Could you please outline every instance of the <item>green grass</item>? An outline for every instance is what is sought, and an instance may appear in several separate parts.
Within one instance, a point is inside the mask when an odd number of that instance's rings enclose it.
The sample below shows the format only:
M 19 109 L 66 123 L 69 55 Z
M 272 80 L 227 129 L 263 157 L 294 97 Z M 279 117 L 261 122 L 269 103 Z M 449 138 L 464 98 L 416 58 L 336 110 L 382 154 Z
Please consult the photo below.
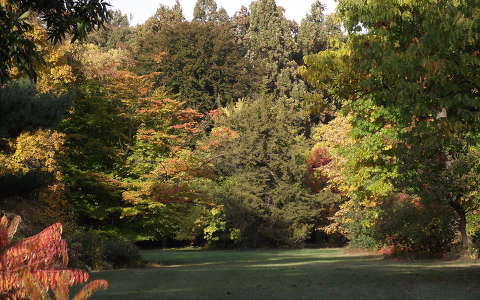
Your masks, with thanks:
M 189 250 L 167 251 L 157 250 L 143 252 L 144 257 L 155 264 L 148 268 L 111 271 L 94 273 L 92 277 L 107 279 L 110 284 L 109 290 L 96 293 L 91 299 L 95 300 L 150 299 L 386 299 L 480 299 L 480 265 L 456 262 L 430 261 L 406 262 L 386 260 L 380 257 L 345 254 L 342 249 L 307 249 L 303 250 L 235 251 L 207 251 Z

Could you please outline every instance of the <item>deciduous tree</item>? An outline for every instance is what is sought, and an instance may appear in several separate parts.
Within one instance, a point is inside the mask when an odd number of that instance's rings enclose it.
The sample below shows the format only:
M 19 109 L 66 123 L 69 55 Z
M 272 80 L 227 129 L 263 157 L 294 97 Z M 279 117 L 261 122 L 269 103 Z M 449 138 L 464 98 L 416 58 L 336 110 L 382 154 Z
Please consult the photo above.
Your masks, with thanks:
M 32 79 L 36 77 L 35 67 L 35 63 L 41 60 L 34 42 L 29 38 L 28 34 L 32 29 L 30 18 L 40 18 L 41 22 L 46 28 L 49 40 L 55 43 L 62 41 L 67 36 L 71 36 L 72 40 L 82 39 L 85 38 L 87 33 L 100 26 L 110 18 L 107 9 L 109 4 L 103 0 L 90 0 L 86 1 L 70 0 L 37 1 L 21 0 L 17 1 L 5 0 L 0 1 L 0 25 L 2 29 L 2 35 L 0 41 L 0 84 L 8 81 L 10 77 L 10 70 L 15 67 L 29 75 Z
M 321 85 L 323 81 L 337 97 L 342 98 L 346 109 L 353 117 L 354 136 L 357 142 L 349 154 L 351 174 L 346 178 L 356 178 L 355 202 L 366 210 L 368 202 L 374 199 L 375 207 L 395 192 L 404 192 L 413 198 L 419 197 L 424 204 L 450 205 L 459 215 L 461 220 L 466 208 L 460 205 L 464 193 L 459 193 L 455 183 L 445 181 L 453 161 L 479 142 L 474 132 L 478 126 L 478 75 L 475 71 L 480 62 L 476 48 L 478 44 L 478 21 L 479 3 L 472 1 L 451 2 L 447 1 L 376 1 L 364 2 L 353 0 L 340 1 L 338 10 L 350 35 L 344 48 L 337 51 L 331 51 L 307 59 L 307 75 L 314 84 Z M 464 223 L 459 229 L 462 233 L 464 246 L 467 246 Z

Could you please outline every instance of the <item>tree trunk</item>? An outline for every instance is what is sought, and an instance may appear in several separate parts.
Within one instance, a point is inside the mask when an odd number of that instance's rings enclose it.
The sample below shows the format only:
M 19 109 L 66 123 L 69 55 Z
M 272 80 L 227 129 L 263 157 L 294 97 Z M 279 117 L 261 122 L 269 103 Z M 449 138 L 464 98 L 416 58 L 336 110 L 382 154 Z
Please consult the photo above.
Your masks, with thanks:
M 461 241 L 463 250 L 468 250 L 470 247 L 470 239 L 467 232 L 467 225 L 466 214 L 465 210 L 458 202 L 452 201 L 450 203 L 451 206 L 455 211 L 459 217 L 459 220 L 458 229 L 461 235 Z

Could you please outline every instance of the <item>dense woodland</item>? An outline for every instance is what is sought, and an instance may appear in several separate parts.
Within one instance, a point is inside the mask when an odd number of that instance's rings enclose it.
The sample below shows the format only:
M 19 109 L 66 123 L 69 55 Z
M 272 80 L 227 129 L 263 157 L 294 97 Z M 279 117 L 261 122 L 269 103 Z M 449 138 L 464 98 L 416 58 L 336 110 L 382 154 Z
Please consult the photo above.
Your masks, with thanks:
M 316 1 L 300 24 L 285 18 L 284 9 L 271 0 L 257 0 L 231 17 L 212 0 L 198 0 L 191 21 L 178 2 L 173 7 L 162 6 L 143 24 L 130 27 L 128 17 L 98 1 L 96 15 L 55 18 L 56 8 L 20 1 L 2 0 L 0 6 L 0 209 L 6 216 L 19 215 L 24 219 L 18 235 L 28 236 L 53 223 L 62 223 L 74 266 L 98 269 L 134 264 L 138 254 L 131 243 L 144 241 L 221 248 L 303 247 L 307 241 L 326 246 L 343 245 L 380 250 L 389 255 L 436 257 L 457 251 L 476 255 L 480 230 L 480 2 L 476 0 L 376 0 L 372 1 L 340 0 L 335 14 L 325 16 L 323 3 Z

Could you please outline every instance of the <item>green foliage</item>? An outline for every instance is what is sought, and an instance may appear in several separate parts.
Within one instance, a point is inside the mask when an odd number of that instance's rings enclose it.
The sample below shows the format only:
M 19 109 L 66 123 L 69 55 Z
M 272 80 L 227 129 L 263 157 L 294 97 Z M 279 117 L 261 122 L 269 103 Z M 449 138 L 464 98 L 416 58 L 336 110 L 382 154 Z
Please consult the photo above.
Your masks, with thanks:
M 129 23 L 128 16 L 123 14 L 118 10 L 114 10 L 116 11 L 111 12 L 111 19 L 103 26 L 92 32 L 88 35 L 86 40 L 91 43 L 97 45 L 103 49 L 107 50 L 112 49 L 124 49 L 129 47 L 132 42 L 133 36 L 133 31 Z
M 205 240 L 210 241 L 217 241 L 221 238 L 217 235 L 220 234 L 226 230 L 226 224 L 225 217 L 221 210 L 217 209 L 218 208 L 214 208 L 210 211 L 211 215 L 211 220 L 205 228 L 203 229 L 204 235 Z
M 226 248 L 231 247 L 238 244 L 241 240 L 242 236 L 241 230 L 237 228 L 231 228 L 227 227 L 227 221 L 225 213 L 224 207 L 220 205 L 221 206 L 214 207 L 208 210 L 206 214 L 200 219 L 202 224 L 200 224 L 203 228 L 203 238 L 206 242 L 209 247 L 215 247 Z
M 10 70 L 14 67 L 18 67 L 23 72 L 27 73 L 31 78 L 35 78 L 36 74 L 33 68 L 33 64 L 37 61 L 41 61 L 41 57 L 36 50 L 36 46 L 26 35 L 32 28 L 26 19 L 29 17 L 29 13 L 15 9 L 12 3 L 2 2 L 0 5 L 0 26 L 2 29 L 2 37 L 0 47 L 0 83 L 6 82 L 11 78 Z
M 294 33 L 297 29 L 295 24 L 287 20 L 284 15 L 284 9 L 276 5 L 275 0 L 259 0 L 251 4 L 250 8 L 249 25 L 245 43 L 249 51 L 248 58 L 260 65 L 265 69 L 265 74 L 263 81 L 266 91 L 277 96 L 290 96 L 300 100 L 306 89 L 304 83 L 296 77 L 297 62 L 294 60 L 299 49 L 294 37 Z
M 1 190 L 2 198 L 15 196 L 22 191 L 24 198 L 40 200 L 39 213 L 52 218 L 68 218 L 90 230 L 98 229 L 121 233 L 133 240 L 173 238 L 193 241 L 202 239 L 211 245 L 227 247 L 236 243 L 248 246 L 300 246 L 316 226 L 324 225 L 335 196 L 306 186 L 308 141 L 304 138 L 305 116 L 299 103 L 293 100 L 267 98 L 231 105 L 246 97 L 256 97 L 264 92 L 301 99 L 306 87 L 295 74 L 301 51 L 296 41 L 298 26 L 284 17 L 284 11 L 271 0 L 261 0 L 253 3 L 251 13 L 245 8 L 233 22 L 223 8 L 218 9 L 214 0 L 198 0 L 194 20 L 186 23 L 179 1 L 172 7 L 161 5 L 153 17 L 143 25 L 130 28 L 127 16 L 107 10 L 108 4 L 104 0 L 0 1 L 0 24 L 5 25 L 5 46 L 0 52 L 0 83 L 27 74 L 33 78 L 38 67 L 38 89 L 60 96 L 38 94 L 31 84 L 21 82 L 1 85 L 0 94 L 0 139 L 0 184 L 10 186 Z M 106 238 L 94 232 L 75 235 L 79 263 L 95 268 L 121 264 L 135 252 L 116 238 Z M 321 26 L 314 26 L 303 33 L 303 39 L 313 38 L 316 47 Z M 48 41 L 60 42 L 68 37 L 74 40 L 87 38 L 90 44 L 65 43 L 54 47 Z M 323 22 L 321 10 L 312 13 L 311 22 Z M 59 131 L 40 130 L 30 133 L 25 132 L 52 127 Z M 41 56 L 45 63 L 42 67 L 35 65 Z M 225 116 L 222 109 L 210 110 L 228 106 Z M 104 263 L 105 256 L 110 256 L 110 262 Z
M 112 268 L 106 261 L 103 254 L 104 250 L 103 239 L 96 231 L 76 231 L 67 237 L 69 248 L 70 258 L 69 265 L 73 268 L 80 268 L 90 270 L 99 270 Z
M 423 257 L 440 257 L 450 249 L 455 236 L 455 219 L 451 210 L 448 206 L 432 206 L 430 207 L 421 205 L 418 199 L 412 199 L 405 195 L 398 195 L 385 204 L 383 211 L 376 229 L 379 235 L 377 239 L 386 243 L 387 247 L 386 254 L 400 256 Z
M 194 21 L 203 22 L 213 21 L 214 20 L 217 8 L 217 5 L 215 0 L 197 0 L 197 1 L 194 8 L 194 15 L 193 19 Z
M 89 228 L 97 229 L 108 224 L 116 223 L 120 226 L 121 208 L 126 206 L 122 197 L 122 193 L 126 188 L 120 179 L 123 172 L 125 160 L 127 156 L 125 152 L 133 139 L 130 132 L 134 123 L 126 113 L 127 109 L 126 105 L 113 96 L 107 89 L 108 85 L 101 87 L 99 79 L 92 79 L 81 84 L 79 93 L 73 106 L 66 117 L 59 125 L 59 129 L 66 134 L 65 150 L 61 158 L 62 168 L 65 175 L 63 181 L 69 188 L 66 195 L 76 221 L 82 224 L 88 224 Z
M 73 165 L 66 165 L 64 168 L 65 176 L 64 181 L 69 187 L 66 196 L 69 202 L 70 207 L 73 211 L 77 222 L 88 225 L 91 228 L 97 228 L 116 222 L 118 226 L 118 220 L 121 215 L 122 208 L 127 205 L 123 202 L 122 193 L 125 189 L 121 182 L 112 178 L 108 175 L 100 173 L 96 173 L 91 171 L 83 171 L 78 169 Z
M 148 72 L 160 72 L 157 82 L 157 86 L 165 86 L 171 95 L 179 95 L 179 99 L 186 101 L 187 105 L 203 112 L 210 110 L 235 101 L 239 98 L 257 91 L 258 70 L 244 58 L 247 49 L 236 43 L 229 27 L 212 23 L 202 24 L 185 22 L 167 27 L 157 34 L 148 36 L 142 41 L 140 55 L 143 67 Z
M 122 197 L 122 193 L 126 188 L 116 175 L 120 173 L 123 162 L 125 158 L 121 146 L 128 144 L 130 138 L 126 135 L 130 124 L 128 119 L 121 115 L 121 104 L 106 96 L 104 91 L 93 85 L 86 85 L 84 94 L 77 98 L 72 109 L 59 126 L 62 131 L 66 133 L 66 150 L 62 156 L 62 167 L 65 175 L 63 181 L 69 188 L 66 195 L 77 222 L 81 224 L 88 224 L 90 228 L 97 228 L 113 222 L 117 222 L 121 214 L 121 208 L 125 206 Z
M 17 137 L 22 131 L 33 131 L 40 128 L 50 128 L 56 125 L 64 115 L 72 100 L 72 96 L 58 96 L 37 93 L 34 84 L 26 80 L 22 80 L 13 82 L 7 85 L 0 87 L 0 115 L 2 116 L 0 120 L 0 138 Z
M 106 261 L 112 264 L 113 268 L 127 268 L 138 267 L 142 265 L 142 262 L 139 250 L 136 246 L 126 239 L 122 237 L 118 236 L 108 237 L 105 243 L 104 256 Z
M 324 14 L 325 6 L 318 0 L 312 4 L 310 12 L 306 16 L 301 22 L 298 32 L 297 39 L 298 46 L 302 57 L 308 55 L 312 55 L 330 48 L 334 45 L 334 41 L 343 39 L 343 35 L 340 24 L 335 19 L 334 15 L 329 16 Z
M 61 122 L 60 127 L 67 135 L 67 147 L 76 150 L 67 153 L 71 160 L 83 170 L 91 170 L 108 172 L 122 162 L 122 153 L 118 146 L 127 143 L 129 138 L 126 134 L 129 124 L 128 119 L 121 116 L 120 111 L 121 104 L 102 96 L 100 91 L 97 90 L 97 93 L 78 98 L 68 116 Z
M 366 249 L 376 250 L 382 247 L 382 243 L 378 241 L 373 230 L 358 223 L 353 222 L 349 223 L 347 227 L 349 232 L 349 241 L 348 245 L 353 248 Z M 357 216 L 357 222 L 359 218 L 363 218 L 361 216 Z
M 465 247 L 467 239 L 465 232 L 465 216 L 469 205 L 462 202 L 472 190 L 464 190 L 465 185 L 453 179 L 465 177 L 470 167 L 455 168 L 456 162 L 465 161 L 464 154 L 479 141 L 475 133 L 478 126 L 478 103 L 477 69 L 480 61 L 474 45 L 478 44 L 478 33 L 480 29 L 478 21 L 479 3 L 472 1 L 451 2 L 447 1 L 368 1 L 344 0 L 339 3 L 338 11 L 349 34 L 347 42 L 341 48 L 305 58 L 307 68 L 301 72 L 311 83 L 320 88 L 324 99 L 331 95 L 343 103 L 345 111 L 352 116 L 352 133 L 356 143 L 343 154 L 346 160 L 343 177 L 349 188 L 345 211 L 357 209 L 365 216 L 362 220 L 369 224 L 370 233 L 374 235 L 385 201 L 397 193 L 405 193 L 414 198 L 419 198 L 428 212 L 443 220 L 443 212 L 431 208 L 450 206 L 458 215 L 459 228 Z M 409 247 L 421 251 L 425 247 L 421 238 L 414 235 L 415 228 L 401 229 L 392 222 L 392 226 L 411 238 Z M 437 250 L 444 251 L 449 238 L 444 238 L 449 223 L 448 216 L 447 221 L 436 224 L 439 230 L 431 229 L 441 242 Z M 419 212 L 419 223 L 427 227 L 433 224 L 422 223 L 422 216 Z
M 303 185 L 306 174 L 306 152 L 308 148 L 306 141 L 302 134 L 303 116 L 296 103 L 292 100 L 281 99 L 274 102 L 269 96 L 251 102 L 242 101 L 226 109 L 224 116 L 220 116 L 215 123 L 216 130 L 212 131 L 212 137 L 220 137 L 222 132 L 230 130 L 239 136 L 211 149 L 207 157 L 220 179 L 225 178 L 221 182 L 221 187 L 213 198 L 224 206 L 228 228 L 240 230 L 242 244 L 255 247 L 268 245 L 273 246 L 300 246 L 317 222 L 325 203 L 333 196 L 327 193 L 313 194 Z
M 248 8 L 242 5 L 242 6 L 239 11 L 236 12 L 232 18 L 231 21 L 235 36 L 237 39 L 239 43 L 244 43 L 246 40 L 246 35 L 248 31 L 248 29 L 250 25 L 250 12 Z
M 35 16 L 39 16 L 47 31 L 49 40 L 57 43 L 65 39 L 66 36 L 71 36 L 72 40 L 84 39 L 87 33 L 100 26 L 109 19 L 109 14 L 107 8 L 109 4 L 103 0 L 91 0 L 87 1 L 65 0 L 39 1 L 20 0 L 16 1 L 6 0 L 0 1 L 0 26 L 2 29 L 2 37 L 0 40 L 0 84 L 9 80 L 11 76 L 10 72 L 12 68 L 17 67 L 22 72 L 24 72 L 32 78 L 36 78 L 35 64 L 41 61 L 37 48 L 35 44 L 28 35 L 33 29 L 31 21 Z
M 224 8 L 217 9 L 217 5 L 215 0 L 197 0 L 196 4 L 194 8 L 193 17 L 193 21 L 198 22 L 206 23 L 208 22 L 212 22 L 225 23 L 229 21 L 229 17 L 227 13 Z
M 165 5 L 161 4 L 160 5 L 155 14 L 151 17 L 141 26 L 140 33 L 144 30 L 149 33 L 162 31 L 166 26 L 169 26 L 186 21 L 179 1 L 176 0 L 175 5 L 171 8 Z
M 95 270 L 101 270 L 113 268 L 134 267 L 140 266 L 142 262 L 138 248 L 128 240 L 121 236 L 113 233 L 93 230 L 87 231 L 78 230 L 71 234 L 68 239 L 69 243 L 70 262 L 70 266 L 74 268 L 81 268 Z

